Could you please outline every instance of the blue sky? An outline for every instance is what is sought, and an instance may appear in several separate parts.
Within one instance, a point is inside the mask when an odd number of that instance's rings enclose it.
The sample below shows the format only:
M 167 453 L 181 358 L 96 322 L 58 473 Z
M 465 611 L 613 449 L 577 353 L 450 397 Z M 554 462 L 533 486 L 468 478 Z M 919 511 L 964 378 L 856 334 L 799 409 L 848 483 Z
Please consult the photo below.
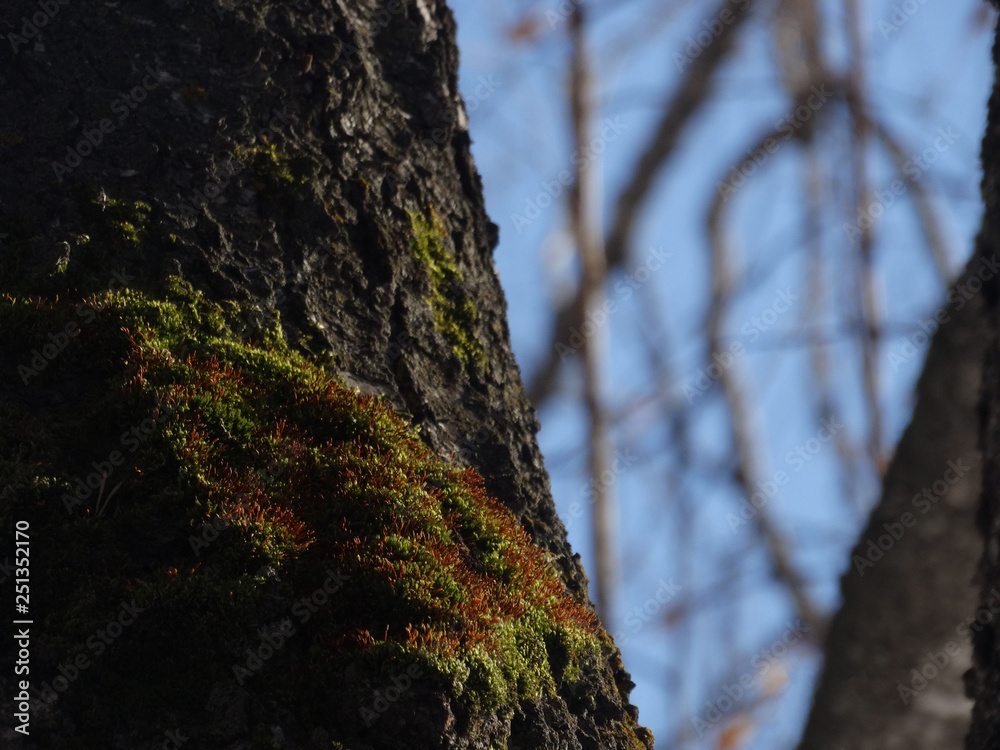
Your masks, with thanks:
M 680 488 L 667 483 L 667 469 L 678 460 L 662 422 L 662 409 L 640 407 L 614 433 L 623 468 L 613 483 L 620 504 L 623 583 L 613 624 L 637 687 L 632 698 L 661 746 L 700 713 L 733 675 L 749 672 L 767 681 L 751 659 L 785 635 L 793 611 L 787 593 L 768 579 L 768 562 L 748 525 L 733 531 L 728 517 L 739 509 L 739 496 L 710 476 L 688 475 Z M 495 260 L 506 292 L 514 350 L 527 380 L 547 354 L 552 299 L 571 286 L 576 270 L 561 194 L 547 206 L 543 196 L 561 192 L 560 172 L 571 167 L 572 153 L 565 95 L 567 44 L 557 2 L 492 4 L 452 2 L 459 27 L 462 92 L 469 110 L 474 157 L 483 177 L 488 211 L 501 230 Z M 730 225 L 747 283 L 725 320 L 728 340 L 746 347 L 741 362 L 762 427 L 763 477 L 784 471 L 789 479 L 768 503 L 817 602 L 834 609 L 848 553 L 879 489 L 869 472 L 854 503 L 842 495 L 835 453 L 820 435 L 809 383 L 807 350 L 794 344 L 810 296 L 804 282 L 806 236 L 802 220 L 801 153 L 789 140 L 735 196 Z M 614 276 L 607 293 L 619 305 L 607 324 L 609 383 L 605 399 L 613 411 L 630 407 L 653 387 L 642 331 L 651 325 L 670 334 L 670 363 L 683 382 L 694 382 L 707 363 L 703 332 L 709 271 L 703 216 L 718 184 L 762 130 L 791 115 L 776 79 L 772 37 L 762 15 L 744 29 L 736 63 L 724 67 L 711 102 L 687 128 L 678 151 L 652 194 L 634 240 L 630 277 Z M 978 152 L 990 82 L 989 36 L 973 0 L 951 3 L 864 2 L 870 98 L 879 119 L 894 131 L 922 166 L 918 179 L 932 191 L 955 272 L 967 259 L 980 218 Z M 621 188 L 679 76 L 675 58 L 698 32 L 709 9 L 705 3 L 632 1 L 595 6 L 590 36 L 602 102 L 594 124 L 607 223 Z M 924 351 L 900 364 L 898 355 L 908 336 L 943 303 L 943 290 L 906 195 L 888 204 L 877 222 L 876 269 L 888 338 L 882 347 L 880 396 L 889 452 L 907 422 Z M 542 408 L 540 439 L 560 514 L 587 568 L 591 553 L 588 516 L 573 514 L 586 500 L 585 415 L 579 404 L 581 373 L 576 366 L 564 370 L 560 393 Z M 782 697 L 759 714 L 750 747 L 793 747 L 805 717 L 819 660 L 813 651 L 794 646 L 780 660 L 759 662 L 789 675 Z M 847 282 L 831 272 L 826 292 L 833 303 L 825 320 L 834 392 L 849 434 L 860 440 L 866 425 L 856 343 L 841 333 L 833 309 L 842 309 L 851 292 Z M 730 455 L 722 402 L 709 391 L 695 405 L 691 427 L 698 453 L 711 463 Z M 852 249 L 841 216 L 830 212 L 820 225 L 825 256 L 834 271 Z M 665 583 L 710 602 L 682 622 L 663 623 L 669 604 L 656 600 Z M 514 44 L 505 33 L 531 10 L 545 33 L 535 45 Z M 831 57 L 843 56 L 840 4 L 822 3 Z M 873 187 L 885 191 L 894 179 L 888 159 L 876 154 L 871 161 Z M 847 143 L 831 140 L 831 161 L 848 158 Z M 810 457 L 801 467 L 787 458 L 798 447 Z M 712 747 L 707 738 L 691 746 Z

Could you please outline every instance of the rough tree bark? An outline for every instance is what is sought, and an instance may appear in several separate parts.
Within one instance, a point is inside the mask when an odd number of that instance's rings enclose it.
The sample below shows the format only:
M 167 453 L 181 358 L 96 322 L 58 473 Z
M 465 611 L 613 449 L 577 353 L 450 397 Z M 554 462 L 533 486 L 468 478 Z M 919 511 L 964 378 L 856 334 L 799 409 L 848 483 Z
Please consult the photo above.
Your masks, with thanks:
M 318 626 L 280 646 L 269 673 L 236 685 L 230 665 L 244 653 L 210 623 L 196 634 L 205 650 L 195 658 L 167 627 L 154 628 L 159 598 L 141 599 L 146 609 L 102 657 L 81 646 L 92 662 L 72 673 L 74 649 L 116 614 L 120 597 L 162 591 L 185 576 L 192 591 L 233 561 L 201 568 L 187 541 L 211 512 L 248 538 L 281 516 L 251 478 L 257 516 L 229 497 L 196 496 L 209 474 L 231 480 L 239 470 L 207 461 L 194 479 L 175 480 L 168 472 L 217 448 L 197 437 L 213 418 L 210 404 L 180 431 L 163 427 L 178 455 L 140 465 L 104 469 L 92 492 L 73 481 L 104 465 L 122 424 L 96 425 L 77 417 L 116 388 L 151 382 L 153 360 L 215 377 L 200 384 L 247 381 L 252 349 L 241 349 L 242 374 L 189 348 L 208 329 L 262 345 L 276 321 L 291 350 L 314 356 L 341 385 L 381 396 L 416 429 L 430 452 L 478 471 L 488 494 L 508 508 L 561 581 L 562 611 L 592 610 L 584 574 L 555 512 L 535 435 L 538 427 L 511 352 L 503 297 L 491 256 L 498 232 L 486 215 L 458 88 L 454 21 L 443 0 L 273 2 L 269 0 L 140 0 L 96 4 L 59 0 L 11 0 L 3 9 L 4 63 L 0 68 L 0 290 L 7 295 L 0 346 L 0 407 L 6 455 L 0 465 L 4 529 L 20 518 L 32 520 L 34 592 L 53 596 L 34 605 L 31 675 L 34 718 L 28 747 L 161 747 L 167 731 L 185 736 L 184 747 L 250 748 L 250 741 L 286 747 L 398 748 L 458 747 L 640 748 L 653 745 L 627 698 L 632 685 L 610 638 L 598 628 L 581 637 L 593 647 L 561 643 L 542 616 L 543 654 L 517 641 L 510 654 L 548 666 L 548 673 L 506 689 L 514 671 L 486 675 L 479 702 L 443 677 L 404 690 L 386 661 L 364 661 L 365 646 L 392 644 L 408 654 L 403 636 L 377 630 L 352 631 L 361 657 L 335 653 L 336 674 L 319 677 L 315 668 L 328 633 Z M 108 685 L 126 679 L 121 654 L 155 636 L 149 663 L 127 665 L 139 694 L 153 681 L 174 680 L 141 717 L 114 711 Z M 278 565 L 264 565 L 260 576 L 242 568 L 224 583 L 231 598 L 243 584 L 256 612 L 275 610 L 260 593 L 294 602 L 304 595 Z M 343 682 L 366 687 L 357 704 L 385 699 L 387 685 L 399 688 L 378 722 L 358 722 L 356 706 L 314 710 L 311 690 Z M 128 307 L 194 316 L 179 328 L 189 346 L 163 353 Z M 452 557 L 478 576 L 492 564 L 486 541 L 461 538 Z M 426 478 L 447 469 L 421 462 L 420 491 L 441 507 L 458 480 Z M 189 517 L 135 518 L 128 507 L 154 498 L 176 510 L 187 497 Z M 237 416 L 220 420 L 217 442 L 231 452 L 268 449 L 236 444 Z M 83 538 L 104 547 L 80 550 L 65 570 L 52 570 L 64 541 Z M 17 689 L 11 656 L 2 654 L 1 702 L 10 707 Z M 143 565 L 113 582 L 111 550 Z M 116 358 L 99 347 L 123 331 L 133 354 Z M 324 545 L 325 528 L 314 528 L 311 548 L 298 535 L 289 543 L 303 556 Z M 131 412 L 132 424 L 178 418 L 175 411 Z M 279 696 L 266 692 L 283 669 L 298 679 Z M 325 449 L 309 439 L 308 414 L 293 428 L 310 451 Z M 460 537 L 473 523 L 465 517 L 445 519 Z M 389 535 L 385 528 L 353 526 L 351 534 Z M 230 628 L 262 631 L 265 621 L 237 622 Z M 483 622 L 507 626 L 502 614 L 486 611 Z M 386 457 L 416 448 L 378 445 Z M 104 610 L 80 594 L 92 586 Z M 298 473 L 266 477 L 276 487 Z M 192 600 L 189 613 L 195 619 L 206 602 Z M 461 621 L 448 620 L 457 643 Z M 4 738 L 26 740 L 6 725 Z M 78 606 L 54 598 L 63 590 Z
M 967 674 L 966 683 L 969 696 L 975 701 L 971 728 L 966 740 L 968 750 L 982 750 L 996 746 L 1000 739 L 1000 643 L 997 638 L 998 620 L 995 615 L 1000 611 L 1000 498 L 1000 359 L 997 352 L 1000 345 L 1000 294 L 998 290 L 1000 279 L 994 278 L 984 292 L 988 330 L 980 413 L 981 447 L 983 463 L 983 486 L 978 521 L 984 544 L 979 570 L 979 607 L 976 614 L 980 624 L 973 636 L 974 668 Z M 1000 251 L 1000 43 L 995 41 L 993 51 L 995 82 L 988 104 L 987 119 L 981 154 L 983 173 L 981 188 L 984 205 L 984 219 L 977 243 L 980 253 L 993 254 Z

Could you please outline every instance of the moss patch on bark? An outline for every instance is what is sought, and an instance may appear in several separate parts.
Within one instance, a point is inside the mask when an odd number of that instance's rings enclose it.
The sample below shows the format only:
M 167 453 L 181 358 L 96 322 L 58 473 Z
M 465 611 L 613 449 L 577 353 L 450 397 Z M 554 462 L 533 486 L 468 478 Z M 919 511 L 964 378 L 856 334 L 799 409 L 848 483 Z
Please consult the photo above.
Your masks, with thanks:
M 315 363 L 288 347 L 277 327 L 243 340 L 233 332 L 246 310 L 209 302 L 177 279 L 154 293 L 131 290 L 98 294 L 83 302 L 10 296 L 0 301 L 0 349 L 35 408 L 22 408 L 0 399 L 0 521 L 9 528 L 17 518 L 32 521 L 33 553 L 45 566 L 32 587 L 41 604 L 39 669 L 50 689 L 39 699 L 68 707 L 83 735 L 95 741 L 124 714 L 146 725 L 200 712 L 222 685 L 236 685 L 255 716 L 279 717 L 294 698 L 299 722 L 341 730 L 341 739 L 377 733 L 381 715 L 436 690 L 470 716 L 571 690 L 611 643 L 587 611 L 567 595 L 558 574 L 504 506 L 486 493 L 475 472 L 448 464 L 427 450 L 414 429 L 382 401 L 345 388 Z M 56 681 L 81 653 L 88 661 L 62 691 Z M 66 394 L 60 387 L 70 374 L 86 386 Z M 442 247 L 424 238 L 421 251 L 433 255 Z M 312 705 L 302 705 L 303 684 L 311 686 Z
M 413 235 L 411 249 L 429 274 L 432 290 L 428 301 L 434 312 L 435 327 L 447 340 L 456 356 L 468 367 L 484 368 L 486 360 L 482 345 L 476 338 L 475 329 L 478 324 L 479 316 L 474 304 L 467 296 L 462 273 L 453 255 L 446 247 L 447 231 L 442 218 L 431 208 L 425 214 L 409 211 Z

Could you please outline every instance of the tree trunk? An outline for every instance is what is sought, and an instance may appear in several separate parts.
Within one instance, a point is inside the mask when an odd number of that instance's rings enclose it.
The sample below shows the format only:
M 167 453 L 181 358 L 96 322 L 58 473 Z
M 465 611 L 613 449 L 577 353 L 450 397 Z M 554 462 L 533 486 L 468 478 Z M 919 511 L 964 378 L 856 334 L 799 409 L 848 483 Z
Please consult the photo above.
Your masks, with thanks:
M 984 297 L 988 329 L 980 415 L 981 445 L 983 461 L 983 487 L 978 523 L 985 544 L 979 564 L 979 607 L 975 613 L 976 621 L 972 628 L 974 667 L 966 676 L 968 695 L 975 700 L 971 728 L 966 740 L 967 750 L 982 750 L 995 747 L 1000 740 L 1000 652 L 998 648 L 996 613 L 1000 612 L 1000 477 L 1000 458 L 998 452 L 1000 433 L 1000 359 L 997 354 L 1000 341 L 998 278 L 994 276 L 984 290 Z M 995 256 L 1000 250 L 1000 44 L 995 42 L 993 52 L 995 79 L 993 91 L 988 103 L 987 120 L 981 155 L 983 172 L 982 193 L 985 209 L 983 223 L 977 242 L 979 251 L 985 256 Z
M 92 5 L 61 0 L 11 0 L 0 108 L 0 290 L 6 294 L 0 338 L 0 475 L 4 527 L 30 528 L 30 738 L 9 725 L 0 731 L 28 747 L 222 747 L 409 748 L 452 747 L 651 748 L 627 698 L 632 685 L 611 639 L 594 621 L 584 574 L 555 510 L 534 434 L 538 427 L 510 348 L 504 300 L 492 260 L 498 229 L 487 219 L 458 88 L 454 20 L 442 0 L 381 3 L 150 0 Z M 21 688 L 6 652 L 0 666 L 0 696 L 9 707 Z
M 936 328 L 920 379 L 912 420 L 899 442 L 884 482 L 883 494 L 855 548 L 841 582 L 843 602 L 831 625 L 825 649 L 825 662 L 800 750 L 960 748 L 968 727 L 971 704 L 964 695 L 962 676 L 972 661 L 967 619 L 975 608 L 974 572 L 980 552 L 975 520 L 982 468 L 977 448 L 976 413 L 986 329 L 978 273 L 996 272 L 996 260 L 975 256 L 949 291 L 948 302 L 920 326 L 927 332 Z M 905 357 L 905 350 L 898 347 L 891 354 Z

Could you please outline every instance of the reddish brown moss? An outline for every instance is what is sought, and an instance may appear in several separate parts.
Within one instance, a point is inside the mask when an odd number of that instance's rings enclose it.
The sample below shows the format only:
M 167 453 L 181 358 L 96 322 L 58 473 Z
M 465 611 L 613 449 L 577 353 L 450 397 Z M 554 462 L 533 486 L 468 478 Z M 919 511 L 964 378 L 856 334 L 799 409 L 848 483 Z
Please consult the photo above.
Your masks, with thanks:
M 575 681 L 608 641 L 589 613 L 568 596 L 555 570 L 504 506 L 486 493 L 476 472 L 449 465 L 426 450 L 414 429 L 378 399 L 360 396 L 287 347 L 276 330 L 246 342 L 233 335 L 229 314 L 176 283 L 160 300 L 132 291 L 93 299 L 78 335 L 28 387 L 43 389 L 69 371 L 88 373 L 103 398 L 85 397 L 44 419 L 36 438 L 17 427 L 25 415 L 2 412 L 20 510 L 30 506 L 51 543 L 50 554 L 77 563 L 74 572 L 45 592 L 68 611 L 52 611 L 54 660 L 74 652 L 117 601 L 133 596 L 149 611 L 93 672 L 89 695 L 118 710 L 175 704 L 179 681 L 196 705 L 213 682 L 231 675 L 260 629 L 288 619 L 304 596 L 317 590 L 332 570 L 346 581 L 299 629 L 296 652 L 307 655 L 252 686 L 263 706 L 305 681 L 316 687 L 315 715 L 323 716 L 345 693 L 336 676 L 362 663 L 390 671 L 418 661 L 446 691 L 477 710 L 488 710 L 558 690 Z M 13 358 L 30 357 L 29 346 L 77 315 L 66 303 L 8 298 L 0 307 L 0 346 L 8 344 Z M 156 425 L 107 483 L 120 485 L 109 507 L 96 498 L 66 503 L 90 462 L 126 445 L 122 431 L 146 418 Z M 129 664 L 142 664 L 149 675 L 138 693 L 121 682 Z M 175 664 L 162 664 L 163 643 L 185 644 Z M 81 712 L 89 710 L 82 691 L 72 697 Z

